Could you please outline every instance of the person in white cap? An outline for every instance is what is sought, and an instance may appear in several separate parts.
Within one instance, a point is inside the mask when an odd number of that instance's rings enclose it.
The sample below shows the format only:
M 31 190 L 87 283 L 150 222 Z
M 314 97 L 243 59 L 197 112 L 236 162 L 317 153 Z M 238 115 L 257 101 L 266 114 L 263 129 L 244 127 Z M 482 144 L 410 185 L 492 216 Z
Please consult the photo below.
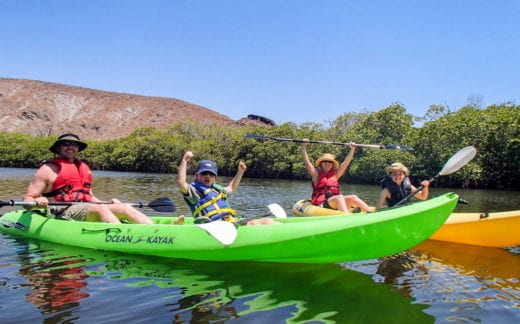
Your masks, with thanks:
M 53 212 L 57 218 L 80 221 L 98 221 L 112 223 L 121 223 L 121 219 L 126 219 L 132 223 L 147 224 L 155 224 L 152 220 L 129 204 L 125 204 L 114 198 L 109 202 L 104 202 L 94 196 L 91 188 L 92 182 L 92 171 L 86 163 L 77 159 L 77 154 L 87 148 L 87 144 L 81 141 L 77 134 L 67 133 L 60 136 L 49 150 L 57 156 L 43 162 L 35 174 L 29 185 L 24 198 L 26 202 L 36 202 L 36 206 L 47 208 L 50 202 L 64 202 L 63 208 L 55 208 Z M 82 202 L 77 204 L 67 204 L 71 202 Z

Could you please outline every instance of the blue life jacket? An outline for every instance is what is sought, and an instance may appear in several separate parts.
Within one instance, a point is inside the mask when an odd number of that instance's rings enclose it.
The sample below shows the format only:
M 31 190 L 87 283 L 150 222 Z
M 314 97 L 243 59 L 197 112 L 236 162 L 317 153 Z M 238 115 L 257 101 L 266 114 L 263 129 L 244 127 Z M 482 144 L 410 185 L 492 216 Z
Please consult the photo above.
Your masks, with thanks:
M 200 195 L 200 198 L 195 205 L 185 196 L 184 198 L 191 210 L 193 217 L 207 217 L 212 221 L 221 219 L 236 215 L 236 211 L 230 207 L 227 201 L 227 195 L 222 186 L 215 184 L 211 187 L 206 186 L 200 182 L 195 180 L 191 184 L 197 191 Z
M 391 194 L 390 198 L 387 198 L 386 201 L 389 207 L 393 206 L 410 194 L 411 194 L 412 190 L 412 186 L 409 177 L 406 177 L 403 181 L 402 185 L 398 186 L 391 178 L 385 177 L 381 182 L 381 189 L 387 188 Z

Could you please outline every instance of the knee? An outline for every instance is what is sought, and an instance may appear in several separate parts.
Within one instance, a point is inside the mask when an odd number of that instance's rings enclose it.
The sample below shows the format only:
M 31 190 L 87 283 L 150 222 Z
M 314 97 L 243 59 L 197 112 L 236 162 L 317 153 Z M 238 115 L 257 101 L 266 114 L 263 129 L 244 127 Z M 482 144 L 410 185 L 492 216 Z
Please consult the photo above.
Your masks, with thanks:
M 98 214 L 108 210 L 108 209 L 107 205 L 103 204 L 91 204 L 89 207 L 89 211 L 92 212 L 98 213 Z

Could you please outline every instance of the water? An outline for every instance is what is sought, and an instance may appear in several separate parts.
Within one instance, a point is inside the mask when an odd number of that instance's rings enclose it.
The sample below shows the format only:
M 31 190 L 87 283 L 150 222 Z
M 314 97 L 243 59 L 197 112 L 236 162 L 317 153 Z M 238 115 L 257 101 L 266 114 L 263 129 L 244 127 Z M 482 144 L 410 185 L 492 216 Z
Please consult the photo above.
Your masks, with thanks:
M 137 256 L 69 247 L 43 242 L 18 239 L 0 233 L 0 323 L 36 322 L 49 323 L 141 323 L 153 321 L 157 323 L 306 323 L 512 323 L 520 321 L 520 247 L 505 250 L 427 241 L 415 248 L 391 257 L 364 261 L 322 265 L 196 262 Z M 188 212 L 175 186 L 174 175 L 163 175 L 132 173 L 95 172 L 94 193 L 103 200 L 117 197 L 124 201 L 145 203 L 160 197 L 172 197 L 180 214 Z M 277 202 L 289 212 L 294 201 L 311 195 L 308 181 L 290 181 L 243 179 L 239 192 L 230 198 L 233 205 L 244 214 L 264 213 L 266 204 Z M 451 189 L 471 203 L 457 206 L 457 211 L 494 211 L 520 209 L 519 192 Z M 21 200 L 35 170 L 0 168 L 1 191 L 0 200 Z M 343 186 L 345 192 L 357 194 L 371 204 L 375 203 L 379 191 L 376 186 Z M 433 196 L 449 190 L 433 188 Z M 230 178 L 219 178 L 224 184 Z M 13 207 L 3 207 L 3 213 Z

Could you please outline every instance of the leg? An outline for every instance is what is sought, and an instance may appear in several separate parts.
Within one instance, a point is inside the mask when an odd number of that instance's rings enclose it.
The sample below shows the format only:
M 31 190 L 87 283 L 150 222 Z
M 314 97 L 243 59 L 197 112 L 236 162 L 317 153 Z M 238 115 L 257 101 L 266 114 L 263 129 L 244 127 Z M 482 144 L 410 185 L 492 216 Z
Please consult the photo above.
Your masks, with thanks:
M 345 200 L 342 195 L 336 195 L 328 198 L 327 202 L 330 207 L 337 210 L 345 212 L 349 212 L 348 206 Z
M 127 218 L 131 223 L 144 224 L 154 224 L 154 222 L 141 212 L 131 206 L 132 205 L 121 203 L 114 203 L 112 204 L 103 205 L 108 207 L 109 211 L 119 220 L 123 218 Z
M 347 206 L 353 206 L 358 207 L 363 211 L 367 212 L 371 212 L 372 210 L 372 208 L 365 202 L 356 195 L 347 195 L 343 197 Z
M 184 214 L 179 216 L 171 223 L 175 225 L 180 225 L 184 224 L 185 218 Z
M 261 218 L 259 219 L 252 220 L 247 222 L 247 225 L 260 225 L 277 224 L 283 224 L 270 218 Z
M 114 223 L 121 223 L 121 222 L 115 214 L 109 209 L 108 205 L 102 204 L 90 204 L 87 211 L 88 215 L 87 217 L 90 219 L 97 217 L 101 222 Z

